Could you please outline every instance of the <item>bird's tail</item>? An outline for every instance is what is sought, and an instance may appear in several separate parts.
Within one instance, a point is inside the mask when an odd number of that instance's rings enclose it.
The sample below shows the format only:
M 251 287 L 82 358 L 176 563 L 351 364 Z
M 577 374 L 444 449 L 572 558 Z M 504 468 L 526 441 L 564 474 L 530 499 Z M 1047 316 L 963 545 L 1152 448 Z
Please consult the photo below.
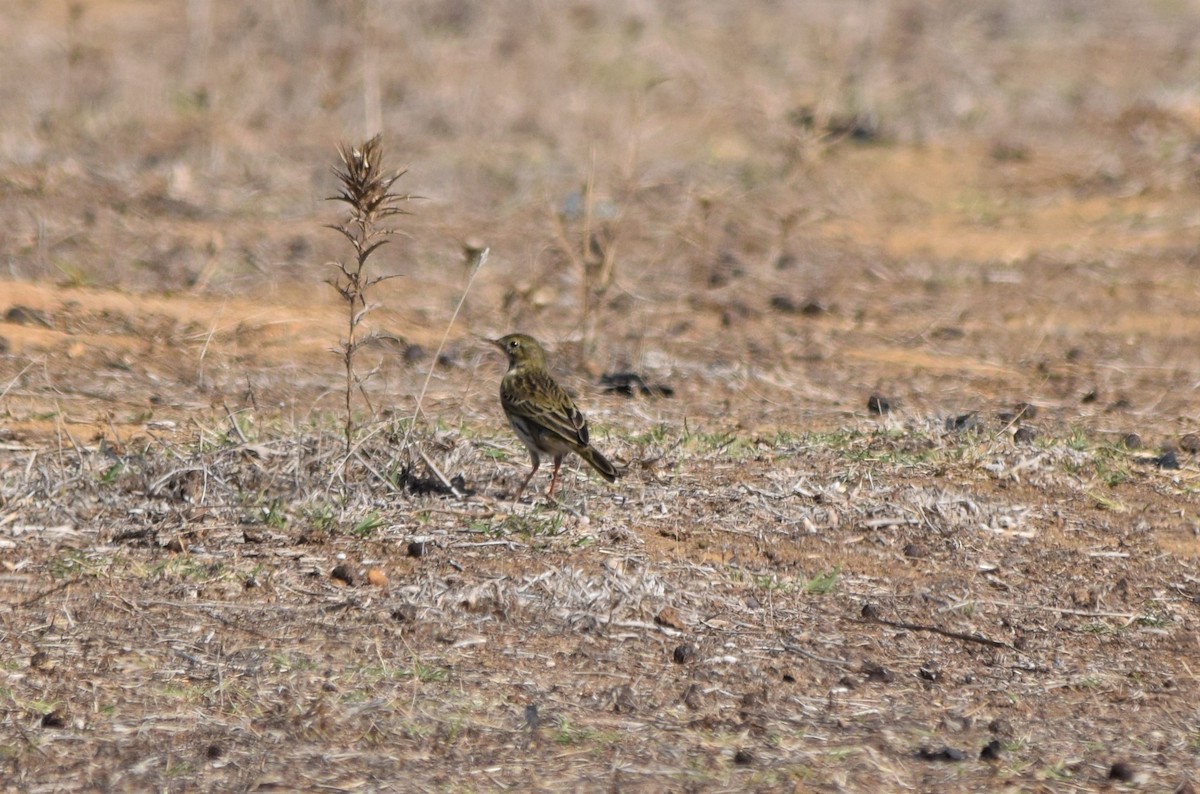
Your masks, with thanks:
M 605 479 L 609 482 L 614 482 L 618 475 L 617 469 L 599 452 L 591 446 L 587 446 L 577 450 L 578 454 Z

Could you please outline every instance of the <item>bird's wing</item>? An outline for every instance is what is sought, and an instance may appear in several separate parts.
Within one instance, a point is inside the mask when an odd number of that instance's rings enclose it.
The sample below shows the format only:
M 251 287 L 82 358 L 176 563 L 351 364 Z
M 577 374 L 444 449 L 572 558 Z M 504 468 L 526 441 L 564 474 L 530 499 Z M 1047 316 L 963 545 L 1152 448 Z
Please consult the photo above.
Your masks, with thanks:
M 586 420 L 568 395 L 549 377 L 541 373 L 529 373 L 524 376 L 524 383 L 502 382 L 501 399 L 506 410 L 536 424 L 543 430 L 570 444 L 585 447 L 589 445 L 589 434 Z

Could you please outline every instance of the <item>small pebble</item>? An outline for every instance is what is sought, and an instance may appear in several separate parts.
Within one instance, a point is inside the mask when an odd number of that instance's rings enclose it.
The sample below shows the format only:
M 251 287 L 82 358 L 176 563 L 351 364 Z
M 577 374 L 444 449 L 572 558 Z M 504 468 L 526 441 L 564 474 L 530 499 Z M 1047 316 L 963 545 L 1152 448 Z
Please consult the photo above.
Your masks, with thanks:
M 694 659 L 697 653 L 696 647 L 691 644 L 683 644 L 676 647 L 673 652 L 673 661 L 677 664 L 685 664 Z
M 1165 470 L 1177 470 L 1180 468 L 1175 451 L 1171 450 L 1166 450 L 1161 455 L 1154 459 L 1154 464 L 1159 468 Z
M 397 607 L 393 608 L 390 615 L 394 621 L 401 622 L 410 623 L 415 621 L 417 616 L 415 606 L 408 604 L 404 604 Z
M 960 761 L 965 760 L 966 756 L 961 750 L 947 746 L 944 746 L 937 750 L 933 750 L 923 747 L 918 751 L 918 757 L 923 760 L 934 761 Z
M 865 675 L 866 680 L 876 682 L 889 683 L 894 680 L 894 675 L 891 670 L 882 665 L 872 662 L 864 662 L 861 672 Z
M 958 432 L 965 432 L 970 430 L 977 429 L 980 425 L 976 412 L 968 413 L 945 419 L 945 427 L 947 431 Z
M 867 401 L 867 408 L 870 413 L 877 415 L 884 415 L 890 413 L 890 401 L 886 398 L 877 394 L 872 394 Z
M 347 585 L 354 586 L 357 581 L 357 576 L 349 566 L 343 564 L 337 566 L 331 571 L 330 575 L 333 580 L 342 582 Z
M 58 708 L 42 716 L 41 723 L 42 727 L 60 729 L 67 727 L 68 719 L 66 712 L 60 708 Z
M 1014 433 L 1013 438 L 1016 443 L 1029 444 L 1033 443 L 1036 437 L 1035 431 L 1028 427 L 1019 427 Z

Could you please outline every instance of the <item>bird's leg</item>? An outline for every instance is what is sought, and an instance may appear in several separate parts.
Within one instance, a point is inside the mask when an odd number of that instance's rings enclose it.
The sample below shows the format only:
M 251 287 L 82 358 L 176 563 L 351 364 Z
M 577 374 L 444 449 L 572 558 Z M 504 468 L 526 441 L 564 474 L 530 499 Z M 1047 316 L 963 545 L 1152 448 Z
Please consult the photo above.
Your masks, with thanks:
M 548 497 L 553 499 L 560 468 L 564 455 L 555 455 L 553 459 L 554 467 Z
M 540 458 L 535 452 L 531 451 L 531 458 L 532 466 L 531 470 L 519 487 L 513 499 L 514 503 L 519 502 L 521 496 L 525 488 L 538 470 L 540 465 Z

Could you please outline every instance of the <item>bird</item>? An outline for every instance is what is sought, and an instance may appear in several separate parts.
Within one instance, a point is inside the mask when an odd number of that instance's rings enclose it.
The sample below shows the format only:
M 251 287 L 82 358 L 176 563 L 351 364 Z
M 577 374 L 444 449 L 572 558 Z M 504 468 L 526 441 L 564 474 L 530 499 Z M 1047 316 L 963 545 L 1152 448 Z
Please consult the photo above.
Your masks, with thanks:
M 552 377 L 547 368 L 545 350 L 537 340 L 525 334 L 513 333 L 500 338 L 486 340 L 506 353 L 509 366 L 500 383 L 501 405 L 516 435 L 531 454 L 532 469 L 518 488 L 514 501 L 519 500 L 525 488 L 539 468 L 542 454 L 552 456 L 554 468 L 548 495 L 553 499 L 561 464 L 567 454 L 573 452 L 580 456 L 608 482 L 614 482 L 618 475 L 616 468 L 590 444 L 588 426 L 583 415 L 570 397 Z

